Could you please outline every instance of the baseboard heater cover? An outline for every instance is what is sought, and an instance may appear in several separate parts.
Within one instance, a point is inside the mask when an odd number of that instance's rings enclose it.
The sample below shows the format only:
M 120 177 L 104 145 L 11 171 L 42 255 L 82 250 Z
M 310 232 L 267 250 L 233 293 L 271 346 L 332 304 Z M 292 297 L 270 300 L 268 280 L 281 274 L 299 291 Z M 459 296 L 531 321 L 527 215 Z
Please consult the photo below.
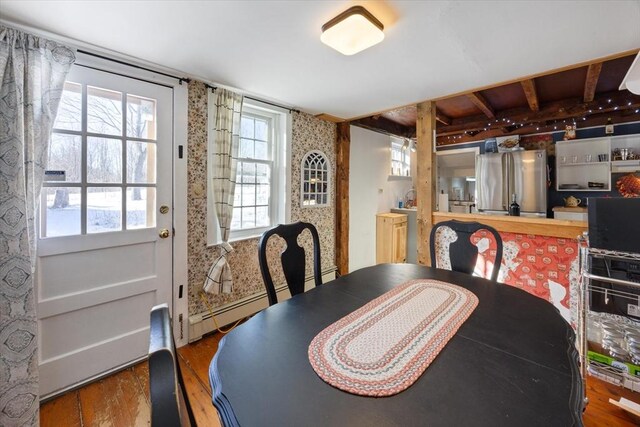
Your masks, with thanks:
M 266 290 L 258 293 L 233 302 L 216 308 L 213 311 L 218 325 L 228 325 L 248 316 L 252 315 L 269 306 Z M 189 317 L 189 322 L 188 339 L 189 343 L 199 340 L 202 336 L 215 330 L 215 324 L 210 312 L 196 314 Z M 279 302 L 290 298 L 290 294 L 286 284 L 276 286 L 276 291 Z M 322 279 L 323 283 L 327 282 L 335 278 L 336 267 L 334 266 L 322 271 Z M 308 276 L 305 281 L 305 288 L 310 290 L 314 285 L 313 276 Z

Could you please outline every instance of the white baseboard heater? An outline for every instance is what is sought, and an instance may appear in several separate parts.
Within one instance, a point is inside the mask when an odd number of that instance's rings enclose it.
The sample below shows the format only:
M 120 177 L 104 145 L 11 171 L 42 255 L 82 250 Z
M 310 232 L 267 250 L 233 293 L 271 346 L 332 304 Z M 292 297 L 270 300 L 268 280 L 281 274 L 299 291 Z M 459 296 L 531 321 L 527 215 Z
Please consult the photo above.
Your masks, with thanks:
M 218 325 L 228 325 L 238 320 L 256 313 L 268 306 L 268 300 L 266 290 L 258 293 L 216 308 L 213 311 Z M 210 312 L 196 314 L 189 317 L 188 341 L 191 343 L 202 338 L 202 336 L 215 330 L 215 324 Z M 278 301 L 282 301 L 290 298 L 290 293 L 286 284 L 276 286 Z M 322 282 L 325 283 L 335 278 L 336 267 L 334 266 L 322 271 Z M 309 275 L 305 281 L 305 290 L 311 289 L 314 285 L 313 275 Z

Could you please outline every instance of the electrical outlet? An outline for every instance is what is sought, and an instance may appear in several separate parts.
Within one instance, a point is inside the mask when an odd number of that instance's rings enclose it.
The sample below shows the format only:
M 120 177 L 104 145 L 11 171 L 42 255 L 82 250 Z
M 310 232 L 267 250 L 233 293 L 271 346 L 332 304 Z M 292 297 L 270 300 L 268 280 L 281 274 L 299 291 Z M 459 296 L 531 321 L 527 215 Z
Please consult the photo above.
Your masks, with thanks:
M 628 315 L 633 316 L 640 317 L 640 305 L 628 304 Z

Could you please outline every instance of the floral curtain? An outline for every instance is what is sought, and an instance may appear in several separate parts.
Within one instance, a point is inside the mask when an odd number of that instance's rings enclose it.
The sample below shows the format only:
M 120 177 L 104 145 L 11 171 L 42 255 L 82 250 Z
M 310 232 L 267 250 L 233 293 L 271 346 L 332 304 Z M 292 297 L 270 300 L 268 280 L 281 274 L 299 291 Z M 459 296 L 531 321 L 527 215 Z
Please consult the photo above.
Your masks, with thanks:
M 240 119 L 243 100 L 242 96 L 226 89 L 218 88 L 209 96 L 208 163 L 211 191 L 208 196 L 213 197 L 214 206 L 221 234 L 220 254 L 211 267 L 204 284 L 204 291 L 216 294 L 222 292 L 231 293 L 233 282 L 230 267 L 227 262 L 226 255 L 234 249 L 228 244 L 233 208 L 239 139 Z
M 37 425 L 39 420 L 37 335 L 37 323 L 35 307 L 34 271 L 36 255 L 36 242 L 34 216 L 38 208 L 51 131 L 62 93 L 65 79 L 75 59 L 74 51 L 55 42 L 0 25 L 0 261 L 0 374 L 2 386 L 0 390 L 0 426 Z

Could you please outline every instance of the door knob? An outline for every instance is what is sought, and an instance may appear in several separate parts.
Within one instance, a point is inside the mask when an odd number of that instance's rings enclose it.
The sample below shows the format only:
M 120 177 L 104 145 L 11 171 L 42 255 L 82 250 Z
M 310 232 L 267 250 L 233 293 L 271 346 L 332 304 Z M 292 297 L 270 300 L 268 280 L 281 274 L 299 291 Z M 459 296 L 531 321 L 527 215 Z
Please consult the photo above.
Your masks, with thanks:
M 164 239 L 169 237 L 170 233 L 168 229 L 164 228 L 166 229 L 161 229 L 159 232 L 159 236 Z

